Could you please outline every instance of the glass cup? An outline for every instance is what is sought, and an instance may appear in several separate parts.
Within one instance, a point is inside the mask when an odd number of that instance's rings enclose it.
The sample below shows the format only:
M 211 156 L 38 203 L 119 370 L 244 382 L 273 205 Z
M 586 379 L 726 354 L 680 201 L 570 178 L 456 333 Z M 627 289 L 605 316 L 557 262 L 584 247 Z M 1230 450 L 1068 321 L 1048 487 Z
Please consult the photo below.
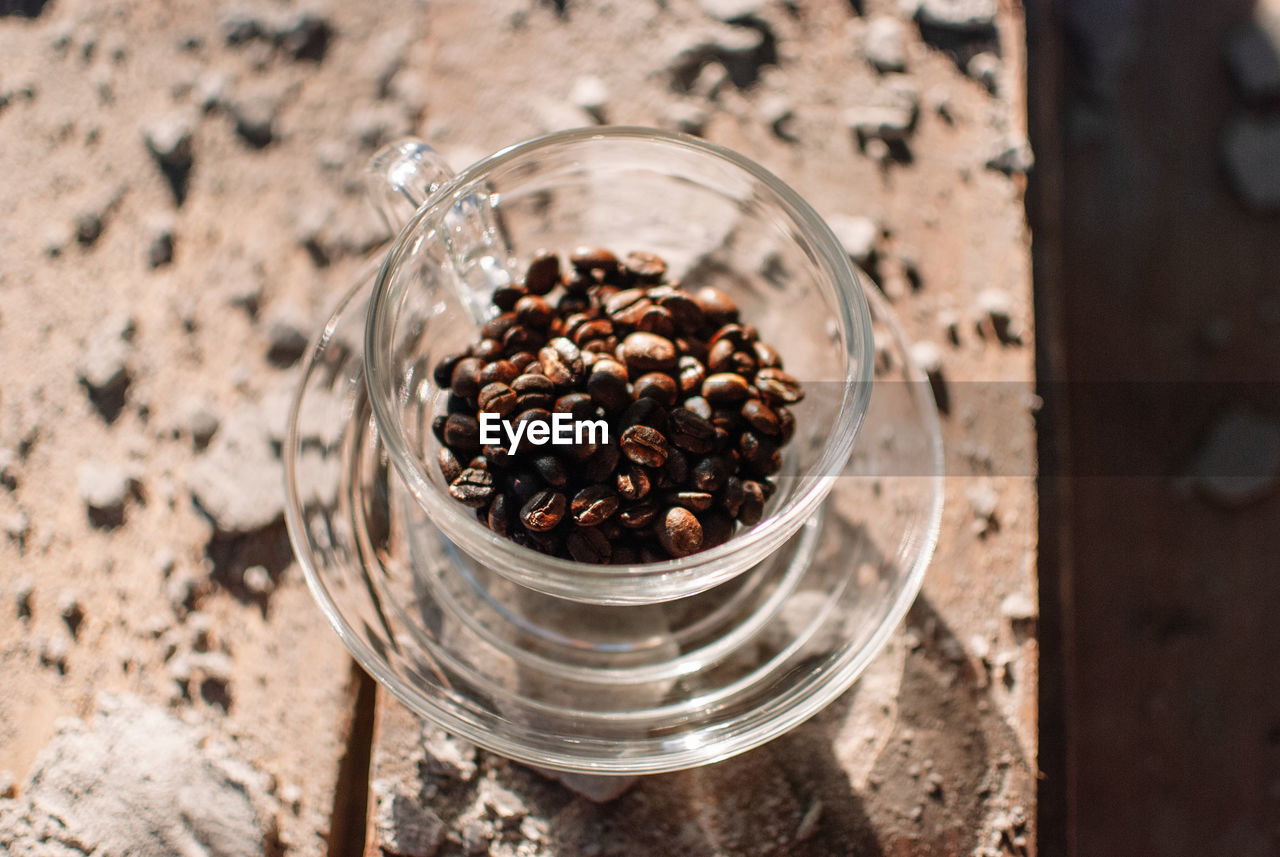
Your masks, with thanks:
M 368 170 L 373 192 L 392 225 L 405 223 L 376 276 L 368 311 L 363 366 L 373 420 L 398 480 L 423 515 L 475 564 L 527 589 L 564 599 L 602 605 L 652 604 L 693 595 L 730 580 L 769 559 L 814 516 L 849 459 L 872 393 L 873 337 L 867 298 L 837 239 L 816 212 L 778 178 L 738 154 L 696 138 L 649 129 L 613 127 L 566 131 L 507 148 L 454 175 L 430 146 L 411 140 L 380 151 Z M 539 554 L 491 531 L 477 521 L 473 511 L 451 498 L 435 460 L 440 444 L 430 427 L 449 395 L 433 381 L 432 369 L 442 357 L 471 345 L 488 315 L 492 290 L 521 278 L 524 265 L 542 248 L 567 253 L 580 245 L 655 252 L 668 262 L 668 276 L 694 287 L 711 285 L 726 292 L 809 392 L 794 408 L 796 435 L 783 450 L 783 467 L 761 522 L 738 532 L 725 544 L 679 559 L 632 566 L 586 564 Z

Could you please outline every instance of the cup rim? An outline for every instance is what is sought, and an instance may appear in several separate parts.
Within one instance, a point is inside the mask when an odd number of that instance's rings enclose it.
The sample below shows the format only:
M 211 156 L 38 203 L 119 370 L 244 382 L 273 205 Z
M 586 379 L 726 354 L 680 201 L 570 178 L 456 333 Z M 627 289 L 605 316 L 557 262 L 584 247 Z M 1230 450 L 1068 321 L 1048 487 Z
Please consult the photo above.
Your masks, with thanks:
M 379 268 L 371 296 L 365 327 L 363 371 L 376 427 L 398 475 L 434 523 L 469 554 L 512 579 L 549 594 L 604 604 L 638 604 L 695 593 L 727 580 L 782 545 L 816 511 L 848 459 L 869 404 L 872 389 L 874 348 L 870 310 L 860 279 L 835 235 L 817 211 L 786 183 L 759 164 L 723 146 L 685 134 L 640 126 L 597 126 L 551 133 L 511 145 L 468 166 L 434 190 L 398 233 Z M 851 337 L 847 345 L 851 364 L 831 436 L 811 474 L 795 477 L 809 482 L 785 506 L 723 544 L 680 558 L 628 566 L 592 564 L 541 554 L 489 531 L 437 489 L 393 413 L 389 367 L 391 333 L 396 316 L 392 274 L 399 269 L 424 221 L 469 193 L 471 185 L 492 171 L 542 150 L 594 140 L 639 142 L 680 148 L 727 162 L 767 187 L 790 218 L 803 225 L 822 266 L 843 298 L 836 307 L 847 330 L 865 334 Z M 745 563 L 725 562 L 736 556 L 748 558 Z

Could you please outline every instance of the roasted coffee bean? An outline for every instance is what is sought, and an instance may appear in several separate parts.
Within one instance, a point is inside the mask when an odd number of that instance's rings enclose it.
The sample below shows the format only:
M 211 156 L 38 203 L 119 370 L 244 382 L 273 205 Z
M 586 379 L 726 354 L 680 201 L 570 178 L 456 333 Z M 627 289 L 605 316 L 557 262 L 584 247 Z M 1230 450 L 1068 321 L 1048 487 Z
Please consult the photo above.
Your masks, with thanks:
M 669 312 L 659 306 L 649 306 L 636 322 L 636 326 L 639 331 L 651 333 L 670 339 L 674 337 L 676 330 L 674 322 Z
M 760 485 L 765 500 L 767 501 L 774 496 L 777 490 L 777 486 L 773 481 L 768 478 L 762 478 L 755 481 Z
M 525 296 L 516 303 L 514 309 L 515 320 L 520 324 L 536 328 L 543 328 L 551 323 L 553 316 L 552 309 L 542 297 L 534 296 Z
M 576 249 L 570 256 L 570 262 L 576 268 L 583 271 L 612 271 L 618 268 L 618 259 L 613 253 L 604 248 L 583 246 Z
M 566 315 L 584 311 L 590 308 L 591 302 L 585 290 L 590 284 L 589 280 L 581 282 L 581 286 L 584 291 L 579 292 L 571 291 L 561 296 L 557 302 L 557 310 L 561 315 Z M 566 284 L 566 288 L 570 288 L 573 284 Z
M 492 339 L 484 339 L 475 347 L 474 356 L 486 364 L 501 357 L 504 353 L 503 346 L 498 340 Z
M 514 355 L 519 352 L 528 351 L 534 351 L 542 346 L 545 342 L 545 337 L 534 328 L 523 325 L 514 325 L 504 333 L 502 341 L 505 353 Z
M 625 269 L 637 279 L 644 282 L 658 282 L 666 272 L 667 265 L 664 259 L 654 253 L 643 251 L 632 251 L 625 256 L 624 263 Z
M 628 335 L 621 344 L 625 364 L 629 371 L 639 374 L 651 371 L 665 371 L 675 368 L 677 363 L 677 353 L 674 345 L 669 339 L 650 333 L 636 332 Z
M 658 430 L 646 425 L 633 425 L 623 431 L 620 440 L 621 452 L 629 461 L 646 466 L 660 467 L 667 461 L 669 449 L 666 439 Z
M 696 512 L 706 511 L 711 508 L 713 498 L 711 493 L 700 491 L 673 491 L 664 496 L 664 501 L 670 505 L 680 506 Z
M 779 405 L 773 409 L 779 420 L 780 427 L 778 435 L 779 443 L 784 445 L 790 442 L 795 432 L 796 421 L 793 413 L 786 406 Z
M 707 377 L 702 386 L 702 396 L 712 405 L 716 407 L 738 403 L 746 399 L 749 394 L 749 384 L 743 377 L 735 373 L 715 373 Z
M 450 485 L 449 492 L 452 497 L 473 508 L 482 508 L 488 504 L 495 492 L 493 475 L 486 470 L 470 467 L 464 470 Z
M 438 362 L 433 370 L 433 379 L 436 385 L 441 388 L 451 387 L 453 371 L 459 363 L 468 356 L 464 351 L 447 355 Z
M 527 437 L 530 427 L 533 423 L 545 423 L 549 428 L 552 421 L 552 413 L 544 408 L 536 407 L 520 411 L 513 421 L 517 426 L 523 425 L 523 429 L 516 429 L 522 432 L 522 436 Z M 539 450 L 538 446 L 526 446 L 524 451 Z
M 509 362 L 522 372 L 528 367 L 536 361 L 536 354 L 530 351 L 520 351 L 512 354 L 508 357 Z
M 724 460 L 718 456 L 709 456 L 698 461 L 692 469 L 692 480 L 694 485 L 698 490 L 706 492 L 717 492 L 723 487 L 728 476 L 728 468 Z
M 679 449 L 669 449 L 667 457 L 661 468 L 662 476 L 666 487 L 683 484 L 688 478 L 689 468 L 687 459 Z
M 597 452 L 599 448 L 598 444 L 590 442 L 585 442 L 580 444 L 576 443 L 560 448 L 563 450 L 562 457 L 572 462 L 581 464 L 589 459 Z
M 464 469 L 456 454 L 452 450 L 447 447 L 442 447 L 437 453 L 437 462 L 442 475 L 447 483 L 451 483 L 459 477 Z
M 444 431 L 447 424 L 448 415 L 444 414 L 437 414 L 432 418 L 431 428 L 434 435 L 440 442 L 444 443 Z
M 702 527 L 697 518 L 690 510 L 676 506 L 667 509 L 663 514 L 661 523 L 658 530 L 659 541 L 664 550 L 673 558 L 680 558 L 696 552 L 702 547 L 703 537 Z
M 759 522 L 763 514 L 764 497 L 761 485 L 753 480 L 743 482 L 744 499 L 736 517 L 745 525 L 750 526 Z
M 510 512 L 509 503 L 505 494 L 497 493 L 493 498 L 487 511 L 486 520 L 487 526 L 497 534 L 505 536 L 509 534 L 510 524 Z
M 552 340 L 549 344 L 538 352 L 539 363 L 545 375 L 558 386 L 569 386 L 582 380 L 584 372 L 580 349 L 567 338 L 560 337 Z
M 574 521 L 578 526 L 587 527 L 597 526 L 615 513 L 619 505 L 618 495 L 606 485 L 596 484 L 588 486 L 575 494 L 570 504 L 570 512 Z
M 708 350 L 707 367 L 711 372 L 729 372 L 734 371 L 734 355 L 735 349 L 734 344 L 726 340 L 720 340 Z
M 700 394 L 702 384 L 706 376 L 706 370 L 703 364 L 692 356 L 686 355 L 678 358 L 678 385 L 681 396 L 695 396 Z
M 566 547 L 571 558 L 578 562 L 604 564 L 611 560 L 611 545 L 609 539 L 601 532 L 593 527 L 584 527 L 571 532 L 566 539 Z
M 606 340 L 612 336 L 614 331 L 612 322 L 607 319 L 592 319 L 583 323 L 574 329 L 570 338 L 581 347 L 600 340 Z
M 478 404 L 481 411 L 497 414 L 500 418 L 506 418 L 516 409 L 518 396 L 507 384 L 495 382 L 487 385 L 480 390 L 478 397 Z
M 447 418 L 444 429 L 444 443 L 458 451 L 471 453 L 480 448 L 480 433 L 479 424 L 475 417 L 464 414 L 452 414 Z
M 520 519 L 526 529 L 536 533 L 550 531 L 560 524 L 564 517 L 567 503 L 565 495 L 559 492 L 543 490 L 531 496 L 522 506 L 520 512 Z
M 692 357 L 705 365 L 708 358 L 708 349 L 702 341 L 696 338 L 687 338 L 677 337 L 674 341 L 676 345 L 678 353 L 682 356 L 688 356 Z
M 735 475 L 731 475 L 727 479 L 720 497 L 720 502 L 725 511 L 736 518 L 746 498 L 744 486 L 744 480 Z
M 474 413 L 474 399 L 465 397 L 451 392 L 446 401 L 446 412 L 451 415 L 456 414 L 470 415 Z
M 647 397 L 643 397 L 636 400 L 626 408 L 622 415 L 622 426 L 645 425 L 659 429 L 666 422 L 666 412 L 662 405 L 654 399 Z
M 486 321 L 482 326 L 481 333 L 483 338 L 501 341 L 506 333 L 517 323 L 513 312 L 504 312 Z
M 735 523 L 732 517 L 721 511 L 713 509 L 699 516 L 703 531 L 702 549 L 704 550 L 716 547 L 727 542 L 734 535 Z
M 550 379 L 543 375 L 526 372 L 515 379 L 510 386 L 518 394 L 517 406 L 520 411 L 538 408 L 549 410 L 554 406 L 555 396 L 555 385 Z
M 588 393 L 574 392 L 563 395 L 555 400 L 554 413 L 568 413 L 576 420 L 580 421 L 597 418 L 597 405 Z
M 712 421 L 713 411 L 709 403 L 704 398 L 699 395 L 690 396 L 684 400 L 683 406 L 690 411 L 701 418 L 707 420 Z
M 636 398 L 648 397 L 656 400 L 666 407 L 672 406 L 676 400 L 678 392 L 678 387 L 675 381 L 668 374 L 657 372 L 643 374 L 633 382 L 633 393 Z
M 595 361 L 587 381 L 587 390 L 593 399 L 609 412 L 614 412 L 626 407 L 630 400 L 627 388 L 628 376 L 625 367 L 611 359 L 606 358 Z
M 766 368 L 758 371 L 755 376 L 755 385 L 765 400 L 780 403 L 791 404 L 801 401 L 804 395 L 802 385 L 793 377 L 780 369 L 772 368 Z
M 633 464 L 628 464 L 618 471 L 615 480 L 615 485 L 618 495 L 625 501 L 634 501 L 639 500 L 647 496 L 651 489 L 651 481 L 645 469 L 639 465 Z
M 740 412 L 744 419 L 757 431 L 765 435 L 774 436 L 779 434 L 781 426 L 777 414 L 759 400 L 753 399 L 744 402 Z
M 695 301 L 709 323 L 718 328 L 726 324 L 733 323 L 738 320 L 738 308 L 735 302 L 721 290 L 709 286 L 700 289 L 694 296 Z
M 542 455 L 535 458 L 532 463 L 534 470 L 546 484 L 559 488 L 565 486 L 568 481 L 568 473 L 562 462 L 555 455 Z
M 667 428 L 670 442 L 679 447 L 693 453 L 704 454 L 711 451 L 714 445 L 715 429 L 712 423 L 685 407 L 672 408 L 668 416 Z
M 602 339 L 595 339 L 588 341 L 582 346 L 584 354 L 591 353 L 599 355 L 615 356 L 618 343 L 616 336 L 611 335 Z
M 495 288 L 491 298 L 494 306 L 503 312 L 511 312 L 519 300 L 527 294 L 526 288 L 516 284 Z
M 455 395 L 467 398 L 474 398 L 479 393 L 479 376 L 484 366 L 484 361 L 476 357 L 468 357 L 459 361 L 451 374 L 450 389 Z
M 693 298 L 681 289 L 670 286 L 660 286 L 649 289 L 648 298 L 667 311 L 671 316 L 678 330 L 685 335 L 695 334 L 703 325 L 705 321 L 704 315 Z
M 776 349 L 761 341 L 752 342 L 752 351 L 758 365 L 763 368 L 782 368 L 782 360 Z
M 647 290 L 643 288 L 631 288 L 629 289 L 621 290 L 610 296 L 602 305 L 605 312 L 610 318 L 617 320 L 634 311 L 636 312 L 635 319 L 653 304 L 649 299 Z M 634 320 L 628 323 L 634 324 Z
M 583 477 L 590 482 L 602 482 L 612 479 L 621 456 L 619 448 L 615 443 L 599 445 L 596 451 L 584 462 Z
M 734 323 L 722 325 L 708 341 L 709 348 L 714 352 L 716 346 L 723 342 L 727 342 L 736 350 L 750 347 L 750 341 L 746 329 L 741 325 Z
M 548 251 L 538 251 L 526 270 L 524 285 L 529 294 L 539 296 L 548 294 L 560 281 L 560 263 L 557 255 Z
M 532 472 L 525 470 L 517 470 L 509 473 L 506 480 L 507 489 L 518 503 L 522 503 L 539 490 L 541 485 L 537 476 Z
M 657 517 L 659 510 L 657 505 L 647 500 L 643 500 L 621 508 L 617 513 L 617 518 L 620 525 L 628 529 L 639 529 L 649 526 Z
M 511 454 L 508 448 L 502 445 L 484 445 L 481 449 L 482 456 L 487 463 L 495 467 L 502 468 L 508 467 L 514 462 L 514 458 Z
M 478 382 L 481 389 L 492 383 L 500 383 L 508 385 L 520 374 L 520 369 L 512 361 L 505 359 L 498 359 L 486 365 L 479 375 Z

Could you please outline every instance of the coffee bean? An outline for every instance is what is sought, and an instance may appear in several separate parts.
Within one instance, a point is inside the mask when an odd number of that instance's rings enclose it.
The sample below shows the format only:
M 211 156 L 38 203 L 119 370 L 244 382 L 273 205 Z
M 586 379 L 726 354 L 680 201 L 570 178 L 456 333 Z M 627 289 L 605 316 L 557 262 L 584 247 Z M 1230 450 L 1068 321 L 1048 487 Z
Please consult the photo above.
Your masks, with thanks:
M 593 342 L 607 339 L 613 335 L 614 328 L 612 322 L 607 319 L 591 319 L 583 323 L 574 329 L 570 338 L 581 347 Z M 606 351 L 612 351 L 609 347 Z
M 510 513 L 509 502 L 506 495 L 498 492 L 493 498 L 487 512 L 486 519 L 487 526 L 497 534 L 505 536 L 509 534 L 510 524 Z
M 667 460 L 669 449 L 666 439 L 659 431 L 647 425 L 633 425 L 623 431 L 620 441 L 621 451 L 628 460 L 638 464 L 654 467 L 662 466 Z
M 484 445 L 481 449 L 482 456 L 487 463 L 495 467 L 502 468 L 508 467 L 514 462 L 514 458 L 507 447 L 500 445 Z
M 707 368 L 714 372 L 729 372 L 734 371 L 734 360 L 735 346 L 727 340 L 721 340 L 709 349 L 707 361 Z
M 658 535 L 661 546 L 672 558 L 680 558 L 696 552 L 701 548 L 703 540 L 702 527 L 695 515 L 687 509 L 678 506 L 667 509 L 663 515 Z
M 513 354 L 523 351 L 533 351 L 541 347 L 545 342 L 545 336 L 532 327 L 521 325 L 515 325 L 506 331 L 502 340 L 504 352 L 508 354 Z
M 509 473 L 506 480 L 507 489 L 517 502 L 522 503 L 530 497 L 540 489 L 540 482 L 537 476 L 528 470 L 517 470 Z
M 573 531 L 566 537 L 566 546 L 570 556 L 576 561 L 580 562 L 601 564 L 610 562 L 611 556 L 611 545 L 609 540 L 604 534 L 594 527 L 584 527 Z
M 737 518 L 745 525 L 750 526 L 758 523 L 762 516 L 764 500 L 763 492 L 760 484 L 754 481 L 743 481 L 744 500 L 737 514 Z
M 752 350 L 758 366 L 765 368 L 782 368 L 782 361 L 780 356 L 774 348 L 760 341 L 757 341 L 752 344 Z
M 680 289 L 669 286 L 662 286 L 649 289 L 648 298 L 668 312 L 671 316 L 678 331 L 686 336 L 694 334 L 705 324 L 705 317 L 695 300 Z
M 773 436 L 778 435 L 780 431 L 780 421 L 776 413 L 759 400 L 751 399 L 743 404 L 740 412 L 745 420 L 757 431 L 763 434 Z
M 586 460 L 583 470 L 583 477 L 590 482 L 602 482 L 612 479 L 621 456 L 619 448 L 615 443 L 610 443 L 599 446 L 593 454 Z
M 432 418 L 431 428 L 434 435 L 442 444 L 444 441 L 444 430 L 447 424 L 447 414 L 437 414 Z
M 560 337 L 552 340 L 549 344 L 538 352 L 539 364 L 547 377 L 558 386 L 569 386 L 578 382 L 583 378 L 584 372 L 580 349 L 567 338 Z
M 643 313 L 637 321 L 636 326 L 639 331 L 651 333 L 670 339 L 674 337 L 676 330 L 674 322 L 669 312 L 661 307 L 649 306 Z
M 618 268 L 618 259 L 613 253 L 604 248 L 583 246 L 576 249 L 570 256 L 570 262 L 575 268 L 585 271 L 612 271 Z
M 649 397 L 643 397 L 636 400 L 623 412 L 621 421 L 624 426 L 647 425 L 659 429 L 666 421 L 666 412 L 662 405 L 654 399 Z
M 669 438 L 672 444 L 694 453 L 703 454 L 710 452 L 714 446 L 715 428 L 711 423 L 687 408 L 677 407 L 670 411 L 667 424 Z
M 649 477 L 643 467 L 634 464 L 630 464 L 619 470 L 615 478 L 615 485 L 618 494 L 623 500 L 634 501 L 642 499 L 650 492 L 651 484 Z
M 703 531 L 702 549 L 709 549 L 725 543 L 732 537 L 735 527 L 735 523 L 732 517 L 718 510 L 711 510 L 699 516 Z
M 585 292 L 576 292 L 570 291 L 560 297 L 557 303 L 557 310 L 562 316 L 587 310 L 591 305 L 590 299 Z M 583 281 L 581 287 L 585 290 L 591 281 Z M 567 289 L 573 284 L 566 284 Z
M 758 371 L 755 376 L 755 385 L 765 400 L 780 403 L 791 404 L 801 401 L 804 395 L 802 386 L 795 378 L 780 369 L 772 368 L 766 368 Z
M 695 395 L 684 399 L 683 407 L 705 420 L 712 420 L 713 411 L 707 400 L 699 395 Z
M 683 484 L 687 479 L 689 471 L 687 459 L 679 449 L 669 449 L 667 458 L 661 468 L 661 483 L 665 487 Z
M 447 418 L 444 428 L 444 443 L 456 450 L 464 452 L 474 452 L 480 448 L 480 433 L 479 424 L 475 417 L 464 414 L 452 414 Z
M 481 411 L 493 413 L 502 418 L 508 417 L 516 408 L 518 397 L 515 391 L 506 384 L 496 382 L 487 385 L 480 390 L 478 397 L 478 404 Z
M 555 254 L 548 251 L 538 251 L 526 270 L 524 285 L 529 294 L 539 296 L 548 294 L 560 282 L 560 263 L 558 258 Z
M 749 383 L 742 377 L 734 373 L 715 373 L 707 377 L 702 386 L 702 396 L 713 406 L 732 404 L 745 400 L 749 394 Z
M 702 287 L 695 295 L 694 299 L 708 322 L 717 327 L 738 321 L 738 308 L 735 302 L 724 292 L 713 287 Z
M 464 468 L 454 452 L 447 447 L 442 447 L 437 453 L 437 462 L 442 475 L 447 483 L 451 483 L 457 479 L 461 474 Z
M 678 384 L 681 395 L 686 396 L 695 396 L 699 394 L 706 375 L 705 368 L 702 363 L 692 356 L 686 355 L 678 358 Z
M 643 251 L 632 251 L 625 256 L 624 264 L 625 269 L 639 280 L 646 282 L 658 282 L 666 272 L 667 265 L 664 259 L 654 253 Z
M 482 326 L 481 331 L 482 338 L 502 341 L 504 336 L 516 323 L 514 312 L 504 312 L 486 321 Z
M 606 314 L 614 320 L 633 325 L 644 311 L 653 305 L 649 299 L 647 290 L 643 288 L 632 288 L 619 291 L 604 301 L 603 308 Z
M 482 361 L 486 364 L 501 357 L 503 353 L 503 346 L 498 340 L 485 338 L 475 347 L 474 356 Z
M 610 562 L 615 565 L 627 566 L 637 564 L 641 561 L 639 552 L 633 547 L 629 545 L 624 545 L 618 546 L 614 545 L 612 551 Z
M 574 521 L 578 526 L 593 527 L 603 522 L 617 511 L 620 502 L 616 493 L 605 485 L 596 484 L 588 486 L 577 493 L 570 502 L 570 511 Z
M 790 442 L 795 432 L 796 421 L 793 413 L 786 406 L 779 405 L 773 409 L 779 420 L 780 426 L 778 436 L 779 443 L 784 445 Z
M 508 385 L 520 374 L 520 370 L 513 361 L 505 359 L 498 359 L 486 365 L 478 377 L 478 383 L 481 388 L 493 383 L 500 383 Z
M 728 342 L 733 349 L 737 350 L 750 347 L 750 341 L 746 329 L 741 325 L 734 323 L 729 323 L 721 326 L 707 343 L 712 351 L 722 342 Z
M 484 367 L 484 361 L 475 357 L 468 357 L 459 361 L 451 374 L 450 389 L 455 395 L 467 398 L 474 398 L 479 393 L 479 375 Z
M 494 306 L 503 312 L 511 312 L 519 300 L 527 294 L 527 289 L 520 285 L 512 284 L 506 286 L 502 286 L 495 289 L 491 298 Z
M 671 505 L 681 506 L 696 512 L 705 511 L 711 508 L 713 498 L 711 493 L 700 491 L 677 491 L 671 492 L 664 496 L 664 501 Z
M 536 354 L 530 351 L 520 351 L 512 353 L 508 359 L 510 363 L 516 367 L 521 372 L 525 371 L 528 367 L 536 361 Z
M 744 486 L 744 480 L 735 475 L 731 475 L 727 478 L 724 489 L 720 497 L 721 505 L 725 511 L 736 518 L 746 498 Z
M 568 482 L 568 473 L 561 461 L 555 455 L 542 455 L 535 458 L 532 463 L 535 471 L 546 484 L 559 488 L 565 486 Z
M 628 376 L 625 368 L 618 362 L 608 358 L 595 361 L 587 381 L 587 389 L 592 398 L 608 412 L 618 411 L 627 406 L 630 400 L 627 389 Z
M 542 297 L 534 296 L 525 296 L 515 303 L 514 314 L 516 321 L 520 324 L 536 328 L 544 328 L 551 323 L 553 316 L 552 309 Z
M 668 338 L 645 332 L 636 332 L 628 335 L 622 342 L 623 357 L 628 370 L 638 373 L 669 370 L 675 368 L 677 361 L 677 354 L 674 344 Z
M 555 384 L 544 375 L 526 372 L 515 379 L 510 386 L 518 394 L 517 407 L 520 411 L 537 408 L 548 410 L 554 406 L 555 396 Z
M 597 405 L 588 393 L 581 392 L 572 392 L 555 399 L 554 413 L 568 413 L 576 420 L 580 421 L 597 418 Z
M 642 374 L 633 384 L 634 397 L 638 398 L 647 397 L 652 398 L 659 402 L 665 407 L 669 407 L 675 403 L 678 391 L 678 385 L 668 374 L 657 372 Z
M 436 385 L 441 388 L 451 387 L 453 371 L 459 363 L 468 356 L 464 351 L 447 355 L 438 362 L 433 371 L 433 379 Z
M 531 496 L 522 506 L 519 514 L 521 522 L 529 530 L 535 532 L 546 532 L 555 528 L 563 519 L 567 503 L 565 495 L 559 492 L 542 490 Z
M 481 508 L 487 505 L 495 492 L 493 476 L 486 470 L 470 467 L 464 470 L 450 485 L 449 491 L 450 495 L 459 501 L 473 508 Z
M 631 505 L 621 508 L 617 514 L 617 518 L 620 525 L 628 529 L 639 529 L 649 526 L 657 516 L 659 511 L 658 507 L 648 500 L 643 500 Z
M 692 478 L 694 486 L 700 491 L 715 492 L 723 487 L 728 476 L 729 470 L 724 460 L 718 456 L 709 456 L 698 461 L 692 469 Z

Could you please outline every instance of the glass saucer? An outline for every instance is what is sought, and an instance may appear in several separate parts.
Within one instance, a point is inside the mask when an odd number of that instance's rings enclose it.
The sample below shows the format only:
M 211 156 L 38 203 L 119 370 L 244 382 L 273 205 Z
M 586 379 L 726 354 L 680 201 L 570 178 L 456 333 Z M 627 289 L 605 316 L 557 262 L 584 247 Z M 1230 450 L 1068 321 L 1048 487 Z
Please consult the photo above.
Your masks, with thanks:
M 876 382 L 858 443 L 822 507 L 784 546 L 744 574 L 697 595 L 661 603 L 605 607 L 559 599 L 521 587 L 474 562 L 433 526 L 391 468 L 373 423 L 361 369 L 366 307 L 376 269 L 369 269 L 330 318 L 316 343 L 291 414 L 284 454 L 289 532 L 309 587 L 335 631 L 365 670 L 412 711 L 491 751 L 536 766 L 595 774 L 653 774 L 714 762 L 763 744 L 807 719 L 849 687 L 886 641 L 918 593 L 938 532 L 942 503 L 942 448 L 937 413 L 927 380 L 909 359 L 906 341 L 882 295 L 867 286 L 879 351 Z

